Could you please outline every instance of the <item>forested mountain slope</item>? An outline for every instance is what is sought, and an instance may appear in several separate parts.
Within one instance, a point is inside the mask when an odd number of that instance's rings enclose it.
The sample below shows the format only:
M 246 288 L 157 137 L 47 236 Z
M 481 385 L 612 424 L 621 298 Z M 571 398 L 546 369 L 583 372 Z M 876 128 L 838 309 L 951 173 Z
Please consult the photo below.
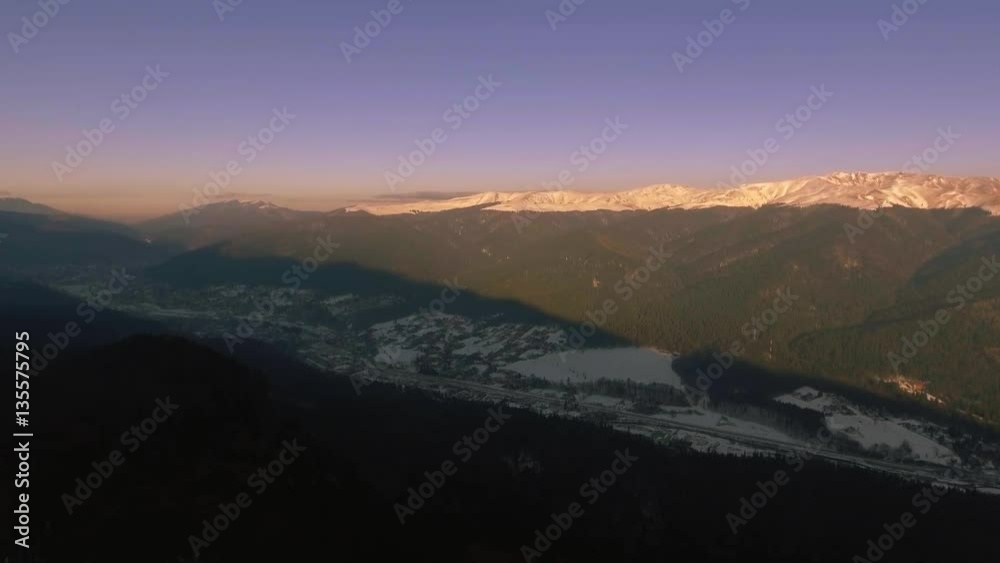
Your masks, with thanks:
M 557 318 L 582 324 L 610 298 L 618 311 L 607 316 L 602 328 L 618 337 L 680 353 L 729 348 L 737 339 L 746 345 L 745 359 L 765 365 L 842 381 L 888 394 L 899 384 L 884 381 L 899 374 L 918 383 L 929 382 L 926 390 L 952 408 L 996 423 L 1000 407 L 1000 276 L 972 284 L 978 288 L 913 357 L 902 363 L 892 361 L 890 353 L 902 354 L 903 344 L 942 308 L 956 309 L 955 288 L 991 271 L 987 264 L 1000 252 L 1000 219 L 980 210 L 921 210 L 890 208 L 876 214 L 838 206 L 787 207 L 769 206 L 758 210 L 731 208 L 614 213 L 610 212 L 517 214 L 472 210 L 384 217 L 360 213 L 327 215 L 322 221 L 295 222 L 249 234 L 226 245 L 225 252 L 234 256 L 283 256 L 290 259 L 310 256 L 320 238 L 340 243 L 328 264 L 349 263 L 422 281 L 456 280 L 481 296 L 516 300 Z M 784 295 L 791 295 L 787 311 L 768 315 L 766 330 L 759 320 Z M 167 276 L 183 256 L 158 268 Z M 659 265 L 655 271 L 642 272 L 643 265 Z M 280 271 L 276 270 L 272 284 L 280 284 Z

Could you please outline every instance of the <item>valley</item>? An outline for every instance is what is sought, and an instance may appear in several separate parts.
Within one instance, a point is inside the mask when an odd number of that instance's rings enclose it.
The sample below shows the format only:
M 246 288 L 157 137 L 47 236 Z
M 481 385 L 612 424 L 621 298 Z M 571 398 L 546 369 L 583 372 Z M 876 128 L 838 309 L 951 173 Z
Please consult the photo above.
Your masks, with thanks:
M 303 288 L 289 302 L 253 324 L 252 334 L 240 334 L 237 327 L 256 311 L 254 304 L 267 297 L 273 289 L 266 286 L 211 286 L 201 289 L 167 287 L 149 279 L 131 284 L 114 302 L 115 310 L 159 322 L 176 331 L 208 340 L 223 339 L 233 354 L 232 338 L 239 333 L 238 343 L 261 341 L 332 377 L 413 387 L 444 397 L 485 402 L 503 402 L 544 415 L 580 420 L 647 437 L 653 441 L 719 455 L 763 455 L 781 458 L 804 453 L 832 463 L 860 467 L 922 481 L 941 481 L 949 468 L 961 471 L 963 479 L 947 479 L 950 486 L 1000 494 L 1000 442 L 949 430 L 936 421 L 916 415 L 893 414 L 871 404 L 860 405 L 834 392 L 787 383 L 785 392 L 773 392 L 769 404 L 745 404 L 699 391 L 695 379 L 674 370 L 675 353 L 633 346 L 575 348 L 567 343 L 573 326 L 510 321 L 501 312 L 478 317 L 419 309 L 399 317 L 401 312 L 412 308 L 401 295 L 364 292 L 333 295 Z M 88 284 L 77 276 L 72 284 L 55 287 L 82 299 L 88 296 Z M 815 445 L 817 431 L 834 437 L 819 447 Z
M 848 230 L 871 199 L 861 198 L 847 206 L 811 205 L 806 195 L 821 187 L 812 181 L 756 190 L 794 203 L 757 207 L 750 199 L 737 206 L 578 212 L 571 195 L 550 193 L 543 197 L 564 212 L 533 205 L 484 211 L 484 204 L 515 201 L 500 195 L 477 195 L 474 208 L 451 208 L 454 200 L 434 199 L 435 212 L 393 215 L 354 210 L 299 212 L 263 202 L 226 202 L 128 227 L 67 217 L 47 208 L 0 216 L 11 235 L 0 249 L 8 275 L 32 280 L 77 302 L 94 303 L 116 268 L 127 268 L 129 281 L 84 320 L 111 315 L 102 308 L 208 342 L 219 342 L 230 356 L 264 345 L 320 373 L 425 390 L 446 398 L 507 402 L 547 416 L 584 421 L 697 452 L 737 456 L 782 456 L 807 450 L 820 432 L 831 436 L 813 455 L 834 463 L 868 468 L 918 480 L 935 480 L 954 467 L 966 476 L 957 486 L 991 492 L 999 489 L 1000 439 L 996 431 L 1000 391 L 994 347 L 1000 339 L 1000 286 L 984 284 L 911 360 L 894 366 L 884 355 L 947 300 L 951 290 L 982 269 L 985 258 L 1000 250 L 1000 220 L 983 210 L 883 208 L 864 225 L 863 237 Z M 901 177 L 844 175 L 821 180 L 853 187 L 843 193 L 897 189 Z M 99 240 L 113 250 L 75 261 L 62 258 Z M 46 259 L 26 246 L 31 241 L 61 250 Z M 643 192 L 653 197 L 694 197 L 674 188 Z M 953 187 L 957 194 L 970 185 L 986 190 L 975 178 Z M 930 176 L 919 181 L 932 186 L 943 180 Z

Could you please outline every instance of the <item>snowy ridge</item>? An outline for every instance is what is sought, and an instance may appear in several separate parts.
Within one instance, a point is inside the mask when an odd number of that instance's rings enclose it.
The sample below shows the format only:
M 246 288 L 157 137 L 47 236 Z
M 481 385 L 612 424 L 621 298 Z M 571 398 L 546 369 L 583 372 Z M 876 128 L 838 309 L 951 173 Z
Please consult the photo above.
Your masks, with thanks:
M 487 210 L 509 212 L 553 212 L 606 210 L 611 211 L 637 211 L 670 208 L 693 209 L 713 207 L 758 207 L 777 204 L 795 206 L 830 204 L 872 210 L 882 205 L 922 209 L 982 208 L 993 214 L 1000 214 L 1000 178 L 986 177 L 949 177 L 899 172 L 882 173 L 842 172 L 824 176 L 815 176 L 777 182 L 746 184 L 730 190 L 704 189 L 666 184 L 619 192 L 583 192 L 561 191 L 517 192 L 490 192 L 451 199 L 387 204 L 368 204 L 349 207 L 346 211 L 362 211 L 377 215 L 390 215 L 436 212 L 482 206 Z

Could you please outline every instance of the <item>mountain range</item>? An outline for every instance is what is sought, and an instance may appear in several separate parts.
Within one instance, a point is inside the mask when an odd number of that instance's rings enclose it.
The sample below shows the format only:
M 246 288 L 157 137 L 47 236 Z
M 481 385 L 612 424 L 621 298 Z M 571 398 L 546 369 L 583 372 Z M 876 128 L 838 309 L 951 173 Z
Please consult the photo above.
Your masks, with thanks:
M 726 349 L 735 338 L 755 341 L 743 359 L 765 367 L 838 382 L 882 394 L 906 395 L 900 383 L 919 386 L 944 401 L 946 410 L 1000 426 L 1000 283 L 987 282 L 912 361 L 896 366 L 886 358 L 946 306 L 950 291 L 976 276 L 986 260 L 1000 253 L 997 180 L 892 174 L 837 174 L 829 176 L 741 188 L 699 201 L 691 188 L 657 187 L 612 195 L 560 192 L 466 197 L 427 203 L 427 212 L 388 212 L 396 203 L 376 208 L 317 212 L 292 211 L 264 202 L 229 201 L 205 206 L 187 222 L 178 213 L 129 227 L 70 216 L 0 212 L 0 232 L 10 235 L 0 244 L 0 270 L 17 273 L 101 264 L 142 272 L 172 288 L 196 286 L 281 285 L 284 271 L 316 250 L 318 238 L 340 244 L 307 286 L 322 295 L 391 295 L 415 309 L 427 305 L 429 291 L 404 292 L 405 283 L 436 284 L 455 279 L 466 289 L 456 308 L 476 302 L 472 297 L 511 302 L 571 325 L 584 322 L 610 298 L 619 306 L 601 328 L 616 339 L 684 354 Z M 742 328 L 770 307 L 779 291 L 789 289 L 802 299 L 757 341 Z M 670 259 L 634 292 L 624 292 L 653 248 Z M 877 206 L 885 201 L 885 213 L 860 227 L 858 208 Z M 517 209 L 567 211 L 520 215 L 505 212 Z M 725 196 L 741 205 L 709 205 Z M 618 197 L 616 210 L 603 209 L 611 197 Z
M 824 176 L 812 176 L 783 181 L 748 184 L 732 189 L 706 189 L 666 184 L 619 192 L 538 191 L 530 192 L 488 192 L 444 200 L 436 199 L 389 204 L 379 203 L 351 206 L 348 211 L 363 211 L 376 215 L 435 212 L 479 206 L 486 210 L 511 212 L 618 211 L 654 210 L 667 208 L 696 209 L 712 207 L 748 207 L 757 208 L 767 205 L 803 206 L 828 204 L 867 209 L 890 206 L 924 209 L 946 209 L 979 207 L 1000 215 L 1000 179 L 988 177 L 949 177 L 899 172 L 887 173 L 843 172 Z

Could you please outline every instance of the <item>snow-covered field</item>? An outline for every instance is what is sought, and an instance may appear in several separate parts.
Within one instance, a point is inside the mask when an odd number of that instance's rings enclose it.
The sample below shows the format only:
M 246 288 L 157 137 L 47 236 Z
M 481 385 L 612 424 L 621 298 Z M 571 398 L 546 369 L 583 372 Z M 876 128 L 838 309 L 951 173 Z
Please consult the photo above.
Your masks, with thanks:
M 345 294 L 323 299 L 320 303 L 333 315 L 338 315 L 351 309 L 352 302 L 358 298 L 353 294 Z
M 827 425 L 831 430 L 844 433 L 868 449 L 884 444 L 892 448 L 901 447 L 904 442 L 909 444 L 915 457 L 920 460 L 943 465 L 960 462 L 959 457 L 949 448 L 913 430 L 908 426 L 919 424 L 895 418 L 883 418 L 859 413 L 855 415 L 832 415 L 827 418 Z
M 629 410 L 634 406 L 632 401 L 610 396 L 595 394 L 591 395 L 582 394 L 577 398 L 581 404 L 594 405 L 605 407 L 618 408 L 624 410 Z
M 665 432 L 658 428 L 627 425 L 615 425 L 616 430 L 646 436 L 659 443 L 680 442 L 685 442 L 696 451 L 721 455 L 749 456 L 758 453 L 768 453 L 768 450 L 759 449 L 749 445 L 726 439 L 682 430 L 674 430 Z
M 606 379 L 629 380 L 640 383 L 659 383 L 682 388 L 682 379 L 671 369 L 674 356 L 649 348 L 616 348 L 612 349 L 597 349 L 548 354 L 538 358 L 520 361 L 507 365 L 506 369 L 528 376 L 534 376 L 548 381 L 563 382 L 568 380 L 572 382 L 595 381 L 602 378 Z
M 375 361 L 380 364 L 389 365 L 395 367 L 412 367 L 415 363 L 423 354 L 419 351 L 395 347 L 391 346 L 380 346 L 378 352 L 375 357 Z
M 774 400 L 778 402 L 789 404 L 805 409 L 820 412 L 833 412 L 843 400 L 831 394 L 825 394 L 811 387 L 802 387 L 791 393 L 777 397 Z
M 694 450 L 706 453 L 712 453 L 722 455 L 749 456 L 759 453 L 768 453 L 768 450 L 763 450 L 741 443 L 716 437 L 681 430 L 674 433 L 674 439 L 684 440 L 689 443 Z
M 831 431 L 843 434 L 868 449 L 877 448 L 883 445 L 893 449 L 900 448 L 905 443 L 909 444 L 915 459 L 932 463 L 946 465 L 960 462 L 958 456 L 946 445 L 934 439 L 931 430 L 939 429 L 928 423 L 914 420 L 888 416 L 883 416 L 873 412 L 868 412 L 840 396 L 821 392 L 809 387 L 803 387 L 789 394 L 776 397 L 776 401 L 823 413 L 826 417 L 826 425 Z

